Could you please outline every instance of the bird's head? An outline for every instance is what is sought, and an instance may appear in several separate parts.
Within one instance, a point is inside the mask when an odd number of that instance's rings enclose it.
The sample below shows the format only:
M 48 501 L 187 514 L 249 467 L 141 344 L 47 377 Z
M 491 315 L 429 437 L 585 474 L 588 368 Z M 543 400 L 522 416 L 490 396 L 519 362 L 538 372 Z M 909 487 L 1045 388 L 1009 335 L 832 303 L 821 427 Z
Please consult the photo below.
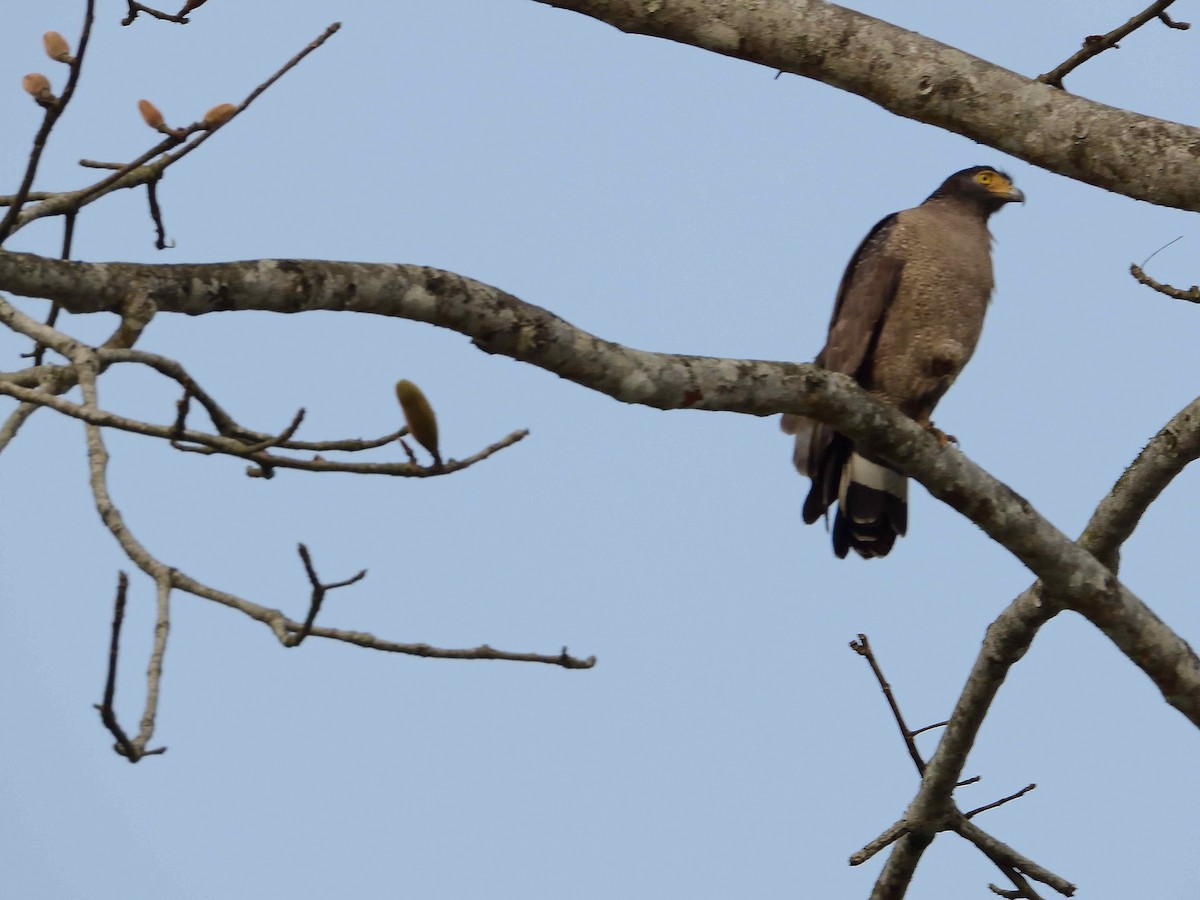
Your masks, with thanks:
M 951 175 L 928 199 L 944 198 L 961 200 L 976 203 L 988 214 L 994 212 L 1006 203 L 1013 202 L 1025 202 L 1024 194 L 1014 186 L 1010 177 L 997 169 L 985 166 L 974 166 Z

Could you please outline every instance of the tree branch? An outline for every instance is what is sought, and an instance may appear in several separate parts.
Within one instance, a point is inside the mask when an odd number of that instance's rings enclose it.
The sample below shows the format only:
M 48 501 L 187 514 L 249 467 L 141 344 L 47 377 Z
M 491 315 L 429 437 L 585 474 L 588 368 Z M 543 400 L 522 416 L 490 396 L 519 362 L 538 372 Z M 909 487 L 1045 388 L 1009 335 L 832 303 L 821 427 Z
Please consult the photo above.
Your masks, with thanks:
M 68 79 L 61 95 L 45 104 L 45 114 L 41 125 L 35 136 L 25 172 L 17 192 L 0 222 L 0 245 L 4 242 L 16 228 L 18 219 L 37 173 L 46 143 L 53 129 L 74 95 L 82 70 L 82 66 L 94 21 L 95 0 L 86 0 L 84 20 L 76 53 L 70 58 Z
M 1021 790 L 964 814 L 959 811 L 951 799 L 947 798 L 945 814 L 928 821 L 910 822 L 907 815 L 850 857 L 850 865 L 854 866 L 863 863 L 892 843 L 911 833 L 932 839 L 942 831 L 953 830 L 976 845 L 1016 886 L 1017 896 L 1038 900 L 1037 895 L 1021 874 L 1026 863 L 1038 873 L 1044 873 L 1058 883 L 1070 885 L 1066 881 L 1019 856 L 1007 846 L 973 826 L 970 831 L 961 827 L 967 820 L 980 813 L 1016 800 L 1036 787 L 1033 783 Z M 890 686 L 877 662 L 866 635 L 860 633 L 857 640 L 850 643 L 850 648 L 867 660 L 888 702 L 912 760 L 919 773 L 924 775 L 927 766 L 913 740 L 914 733 L 906 725 Z M 908 887 L 902 872 L 894 867 L 887 881 L 881 875 L 877 887 L 881 897 L 901 898 Z M 912 862 L 912 869 L 903 869 L 911 875 L 922 851 L 920 842 L 905 846 L 906 862 Z M 1033 874 L 1036 879 L 1048 884 L 1040 874 Z
M 933 757 L 929 761 L 919 790 L 905 815 L 906 822 L 943 822 L 952 804 L 951 797 L 984 718 L 1012 666 L 1024 656 L 1042 626 L 1062 610 L 1057 598 L 1049 597 L 1040 581 L 1026 590 L 989 626 L 979 653 Z M 1187 465 L 1200 457 L 1200 397 L 1175 415 L 1141 452 L 1096 509 L 1078 543 L 1117 573 L 1120 548 L 1148 507 Z M 893 864 L 890 857 L 880 876 L 880 883 L 908 885 L 902 876 L 913 871 L 917 862 L 908 857 L 924 850 L 908 844 L 905 857 Z M 1138 641 L 1113 639 L 1132 660 L 1137 652 L 1124 649 Z M 902 891 L 879 895 L 895 899 L 904 895 Z M 1112 638 L 1102 620 L 1091 619 Z M 1159 683 L 1166 696 L 1171 688 Z
M 160 312 L 196 314 L 233 310 L 255 310 L 291 313 L 321 309 L 367 313 L 424 322 L 469 335 L 480 349 L 527 362 L 619 400 L 664 409 L 698 409 L 767 415 L 786 411 L 828 422 L 870 454 L 883 458 L 983 529 L 1041 579 L 1055 602 L 1084 614 L 1154 681 L 1168 701 L 1200 727 L 1200 658 L 1093 556 L 1040 516 L 1027 501 L 895 409 L 871 397 L 849 378 L 803 364 L 712 358 L 656 353 L 627 348 L 586 333 L 551 313 L 500 290 L 456 274 L 420 266 L 291 260 L 266 260 L 204 265 L 153 265 L 71 262 L 0 252 L 0 289 L 56 301 L 75 313 L 119 310 L 126 295 L 153 296 Z
M 1130 273 L 1138 282 L 1156 291 L 1174 299 L 1195 303 L 1200 303 L 1200 286 L 1194 285 L 1187 289 L 1181 289 L 1159 282 L 1146 274 L 1141 266 L 1131 264 Z
M 1165 11 L 1175 0 L 1157 0 L 1152 5 L 1117 28 L 1104 35 L 1094 35 L 1084 39 L 1082 48 L 1067 60 L 1051 71 L 1040 76 L 1037 80 L 1055 87 L 1062 88 L 1062 79 L 1073 70 L 1106 50 L 1118 48 L 1118 42 L 1139 28 L 1156 18 L 1160 18 L 1170 27 L 1185 30 L 1190 26 L 1186 23 L 1174 23 L 1166 15 Z
M 1200 130 L 1077 97 L 905 29 L 822 0 L 793 0 L 787 3 L 747 3 L 742 0 L 674 0 L 651 3 L 640 0 L 536 0 L 543 4 L 593 17 L 626 32 L 660 37 L 816 80 L 863 97 L 897 115 L 954 132 L 1050 171 L 1136 199 L 1180 209 L 1200 210 L 1200 181 L 1196 177 L 1192 148 L 1200 144 Z

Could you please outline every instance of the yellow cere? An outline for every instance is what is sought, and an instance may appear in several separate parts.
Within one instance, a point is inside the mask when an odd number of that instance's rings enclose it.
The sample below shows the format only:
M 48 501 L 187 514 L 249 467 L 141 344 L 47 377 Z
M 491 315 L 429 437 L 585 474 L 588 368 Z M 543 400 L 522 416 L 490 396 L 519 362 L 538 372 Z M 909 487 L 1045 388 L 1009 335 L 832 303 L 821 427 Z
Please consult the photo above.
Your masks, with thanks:
M 1002 175 L 991 170 L 986 170 L 976 174 L 975 177 L 976 182 L 985 187 L 991 192 L 1002 193 L 1006 193 L 1012 189 L 1012 185 L 1010 181 Z

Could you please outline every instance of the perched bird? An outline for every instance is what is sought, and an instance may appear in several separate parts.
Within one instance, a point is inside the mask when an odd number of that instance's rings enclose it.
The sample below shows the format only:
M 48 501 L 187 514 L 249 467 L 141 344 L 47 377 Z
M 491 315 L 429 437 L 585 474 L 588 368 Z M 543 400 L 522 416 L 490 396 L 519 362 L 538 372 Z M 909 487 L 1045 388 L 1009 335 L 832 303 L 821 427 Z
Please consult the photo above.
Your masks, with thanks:
M 1005 173 L 980 165 L 953 174 L 918 207 L 889 215 L 871 229 L 850 260 L 839 287 L 827 341 L 815 361 L 820 367 L 852 376 L 861 386 L 928 428 L 933 409 L 974 353 L 994 286 L 987 219 L 1006 203 L 1025 200 Z M 826 515 L 835 500 L 838 505 L 832 531 L 834 553 L 843 559 L 851 548 L 863 558 L 884 557 L 907 528 L 907 479 L 882 463 L 857 454 L 853 442 L 826 425 L 798 416 L 784 415 L 782 430 L 796 436 L 794 463 L 813 482 L 802 510 L 806 525 Z

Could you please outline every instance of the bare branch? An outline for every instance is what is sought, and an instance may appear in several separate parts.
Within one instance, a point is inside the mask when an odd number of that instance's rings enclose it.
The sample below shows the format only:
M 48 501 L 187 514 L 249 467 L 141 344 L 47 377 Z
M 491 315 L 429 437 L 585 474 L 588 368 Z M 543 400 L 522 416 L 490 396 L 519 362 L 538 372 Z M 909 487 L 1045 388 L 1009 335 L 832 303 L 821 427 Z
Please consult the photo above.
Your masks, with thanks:
M 528 430 L 518 430 L 461 460 L 451 459 L 440 465 L 424 466 L 414 462 L 392 463 L 360 463 L 329 460 L 318 456 L 311 459 L 303 459 L 258 451 L 250 451 L 240 440 L 188 429 L 180 430 L 181 418 L 178 414 L 172 425 L 160 425 L 132 419 L 86 405 L 76 404 L 44 391 L 24 387 L 0 376 L 0 395 L 10 396 L 20 401 L 46 407 L 96 426 L 106 427 L 166 440 L 178 449 L 209 454 L 219 454 L 249 459 L 256 465 L 250 474 L 262 477 L 263 471 L 280 468 L 319 473 L 336 473 L 421 478 L 448 476 L 468 468 L 517 443 L 529 435 Z M 339 440 L 323 442 L 335 448 L 363 449 L 389 442 Z M 179 414 L 186 414 L 186 404 L 181 402 Z M 187 447 L 185 442 L 200 446 Z
M 1025 787 L 1005 797 L 991 803 L 976 808 L 963 814 L 964 818 L 969 819 L 980 813 L 993 809 L 1015 800 L 1036 789 L 1037 785 L 1032 783 Z
M 1159 18 L 1171 27 L 1185 30 L 1190 26 L 1185 23 L 1174 23 L 1166 15 L 1165 11 L 1175 0 L 1157 0 L 1146 9 L 1119 27 L 1103 35 L 1091 35 L 1083 41 L 1082 49 L 1051 71 L 1038 77 L 1038 81 L 1062 89 L 1062 79 L 1073 70 L 1106 50 L 1118 48 L 1118 42 L 1136 30 L 1154 19 Z
M 138 738 L 131 740 L 120 725 L 114 709 L 116 677 L 118 666 L 120 637 L 127 598 L 128 578 L 124 572 L 120 572 L 115 600 L 105 687 L 102 703 L 95 705 L 105 726 L 115 738 L 117 752 L 131 763 L 135 763 L 145 756 L 166 753 L 166 747 L 145 750 L 146 745 L 152 735 L 166 634 L 165 596 L 160 588 L 159 618 L 156 624 L 156 639 L 148 674 L 148 688 L 146 710 L 143 716 Z
M 163 662 L 169 630 L 169 602 L 172 585 L 171 572 L 164 568 L 159 570 L 155 578 L 156 586 L 156 616 L 153 646 L 147 668 L 147 687 L 146 700 L 138 737 L 134 740 L 137 747 L 143 748 L 149 743 L 154 731 L 161 683 Z M 149 752 L 162 752 L 165 748 L 158 751 L 145 751 L 143 755 Z
M 37 403 L 21 402 L 0 427 L 0 451 L 1 453 L 16 436 L 20 429 L 28 419 L 40 407 Z
M 345 580 L 333 583 L 322 583 L 316 572 L 307 548 L 302 542 L 298 547 L 298 552 L 301 558 L 312 589 L 309 612 L 302 626 L 295 634 L 291 642 L 291 646 L 299 646 L 310 633 L 325 596 L 329 591 L 351 585 L 365 578 L 367 572 L 364 568 L 355 575 Z
M 127 0 L 128 12 L 125 18 L 120 22 L 124 26 L 130 26 L 141 12 L 153 18 L 178 24 L 188 24 L 189 21 L 182 12 L 178 14 L 170 14 L 151 8 L 133 0 Z
M 1014 794 L 973 810 L 965 815 L 961 814 L 948 797 L 945 809 L 924 820 L 912 819 L 912 806 L 902 819 L 849 858 L 852 866 L 861 864 L 891 844 L 914 832 L 930 841 L 940 832 L 955 829 L 955 823 L 1014 800 L 1035 788 L 1032 784 Z M 919 772 L 924 774 L 926 766 L 912 738 L 914 733 L 906 725 L 890 687 L 884 676 L 865 635 L 859 633 L 858 640 L 850 643 L 852 649 L 867 660 L 888 702 L 911 757 Z M 913 871 L 921 852 L 921 842 L 915 842 L 905 847 L 905 862 L 912 862 L 912 870 L 901 870 L 889 860 L 884 872 L 890 876 L 886 879 L 882 873 L 876 887 L 880 897 L 896 898 L 903 897 L 908 885 L 903 876 L 903 871 Z M 1004 846 L 988 836 L 989 843 L 978 846 L 1016 886 L 1020 896 L 1036 898 L 1036 894 L 1014 866 L 1012 859 L 997 852 L 995 848 Z
M 115 600 L 106 679 L 102 703 L 94 707 L 99 711 L 103 723 L 117 741 L 118 751 L 128 759 L 132 761 L 136 758 L 132 743 L 118 722 L 113 708 L 119 652 L 120 634 L 123 622 L 128 584 L 128 578 L 124 572 L 120 572 Z
M 933 832 L 917 834 L 910 831 L 900 837 L 896 842 L 893 850 L 872 889 L 869 900 L 898 900 L 904 896 L 922 855 L 933 839 Z
M 1030 860 L 1007 845 L 995 839 L 963 817 L 958 817 L 952 826 L 954 831 L 972 843 L 987 855 L 994 862 L 1007 865 L 1028 877 L 1048 886 L 1064 896 L 1073 896 L 1076 889 L 1075 885 Z
M 150 215 L 156 231 L 155 248 L 161 250 L 166 249 L 168 245 L 160 207 L 157 194 L 157 186 L 162 178 L 156 178 L 146 183 L 149 209 Z
M 99 411 L 96 375 L 99 367 L 97 351 L 76 345 L 71 355 L 84 396 L 84 418 L 89 466 L 89 479 L 96 508 L 106 526 L 128 558 L 161 585 L 161 579 L 167 577 L 174 588 L 237 610 L 269 627 L 283 645 L 290 646 L 304 625 L 288 618 L 281 612 L 210 587 L 159 561 L 137 539 L 126 525 L 108 490 L 107 471 L 109 456 L 103 442 L 100 426 L 92 421 Z M 502 660 L 541 663 L 569 669 L 585 669 L 595 666 L 595 657 L 581 658 L 571 656 L 565 647 L 558 655 L 513 652 L 497 650 L 487 645 L 462 649 L 443 649 L 420 643 L 404 643 L 382 640 L 368 633 L 313 626 L 307 634 L 383 651 L 433 658 Z M 0 301 L 0 309 L 7 305 Z
M 989 627 L 984 642 L 938 747 L 929 762 L 919 791 L 905 816 L 936 817 L 945 813 L 971 747 L 995 696 L 1012 666 L 1024 656 L 1040 628 L 1062 609 L 1056 598 L 1049 597 L 1041 582 L 1023 592 Z M 1119 549 L 1149 506 L 1184 467 L 1200 456 L 1200 398 L 1185 407 L 1148 443 L 1097 508 L 1079 540 L 1079 545 L 1117 572 Z M 1129 634 L 1116 638 L 1101 615 L 1092 620 L 1121 647 L 1127 656 L 1157 654 L 1163 649 L 1156 639 L 1142 634 L 1147 643 L 1139 650 L 1131 649 L 1137 640 Z M 900 883 L 904 872 L 911 872 L 917 863 L 906 857 L 897 863 L 895 872 L 887 873 L 893 860 L 889 859 L 884 868 L 892 883 Z M 1162 668 L 1159 687 L 1169 697 L 1170 677 Z M 1184 645 L 1184 667 L 1191 650 Z M 906 852 L 920 854 L 914 846 Z
M 906 821 L 901 819 L 861 849 L 850 856 L 849 861 L 850 866 L 857 866 L 866 862 L 909 831 Z
M 924 774 L 925 764 L 914 741 L 915 733 L 907 727 L 891 688 L 878 664 L 865 634 L 859 633 L 857 641 L 851 641 L 848 646 L 868 662 L 887 701 L 913 763 L 920 774 Z
M 663 409 L 720 410 L 762 415 L 788 411 L 827 422 L 862 448 L 922 483 L 936 497 L 969 518 L 1043 580 L 1056 605 L 1076 609 L 1095 623 L 1157 684 L 1166 700 L 1200 726 L 1200 658 L 1086 549 L 1066 538 L 1024 499 L 897 410 L 871 397 L 850 379 L 810 365 L 661 354 L 627 348 L 586 333 L 549 312 L 494 288 L 453 273 L 417 266 L 288 260 L 201 265 L 148 266 L 124 263 L 93 264 L 60 262 L 24 254 L 0 253 L 0 289 L 57 300 L 73 312 L 109 310 L 130 292 L 154 297 L 161 311 L 201 314 L 218 308 L 288 312 L 322 309 L 359 311 L 431 323 L 471 336 L 480 349 L 530 363 L 620 400 Z M 0 306 L 0 321 L 13 317 Z M 946 788 L 959 779 L 955 771 Z
M 1158 432 L 1138 455 L 1097 507 L 1082 534 L 1080 543 L 1115 572 L 1119 565 L 1119 551 L 1149 507 L 1186 466 L 1200 458 L 1200 397 L 1181 410 Z
M 1194 285 L 1187 289 L 1181 289 L 1157 281 L 1146 274 L 1141 267 L 1135 264 L 1131 264 L 1130 269 L 1131 275 L 1140 283 L 1156 291 L 1174 299 L 1195 303 L 1200 303 L 1200 286 Z

